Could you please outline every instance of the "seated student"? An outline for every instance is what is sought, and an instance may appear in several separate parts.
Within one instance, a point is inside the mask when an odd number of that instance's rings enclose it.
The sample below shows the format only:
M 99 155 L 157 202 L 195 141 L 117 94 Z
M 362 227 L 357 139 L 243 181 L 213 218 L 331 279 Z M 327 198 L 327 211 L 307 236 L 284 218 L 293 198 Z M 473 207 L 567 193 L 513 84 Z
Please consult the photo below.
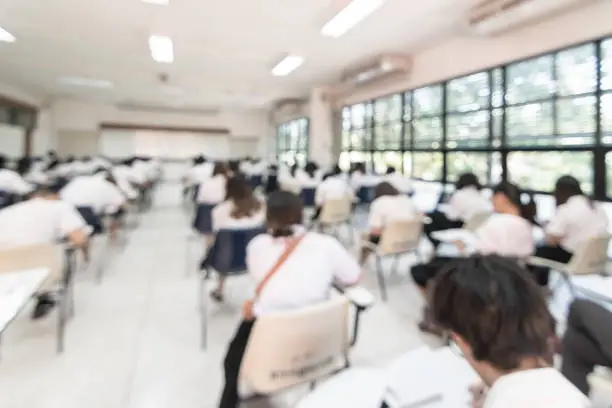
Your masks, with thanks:
M 335 165 L 331 172 L 325 175 L 322 182 L 318 186 L 315 192 L 315 212 L 312 218 L 313 221 L 318 219 L 324 204 L 329 200 L 350 199 L 354 199 L 354 193 L 342 176 L 343 174 L 339 166 Z
M 570 307 L 566 330 L 563 342 L 562 365 L 561 372 L 579 389 L 588 396 L 590 389 L 587 379 L 588 375 L 594 370 L 595 366 L 604 366 L 612 369 L 612 312 L 591 301 L 583 299 L 576 299 Z
M 458 179 L 455 185 L 455 190 L 448 202 L 446 212 L 436 210 L 427 215 L 433 222 L 424 226 L 425 233 L 436 248 L 441 243 L 432 238 L 431 234 L 436 231 L 457 228 L 461 228 L 463 224 L 478 213 L 487 212 L 491 210 L 491 206 L 489 202 L 481 193 L 481 186 L 476 176 L 472 173 L 464 173 Z
M 558 179 L 554 193 L 557 209 L 556 213 L 545 227 L 546 236 L 544 245 L 536 249 L 535 256 L 565 263 L 569 262 L 573 254 L 590 238 L 607 232 L 608 220 L 606 213 L 600 206 L 585 196 L 577 179 L 567 175 Z M 530 267 L 540 285 L 547 286 L 549 279 L 549 268 L 535 267 Z
M 120 188 L 123 193 L 130 201 L 135 201 L 138 197 L 138 191 L 134 188 L 135 182 L 133 178 L 132 172 L 130 168 L 131 161 L 128 159 L 119 162 L 114 166 L 112 168 L 110 172 L 111 175 L 116 182 L 116 185 Z
M 223 202 L 226 198 L 227 192 L 226 188 L 229 170 L 225 162 L 216 162 L 213 169 L 212 177 L 200 182 L 196 199 L 197 204 L 202 205 L 215 206 Z M 201 233 L 205 235 L 206 242 L 210 244 L 212 240 L 212 220 L 207 213 L 202 213 L 198 210 L 199 214 L 196 215 L 196 226 Z
M 68 239 L 71 244 L 77 248 L 86 249 L 88 244 L 88 236 L 89 230 L 85 221 L 72 205 L 59 200 L 57 193 L 59 189 L 58 185 L 50 187 L 44 187 L 36 191 L 31 199 L 0 210 L 0 247 L 5 248 L 41 244 L 56 243 L 63 239 Z M 37 296 L 37 304 L 32 316 L 35 320 L 44 316 L 56 305 L 49 291 L 61 280 L 62 276 L 51 276 Z
M 547 357 L 550 351 L 550 338 L 553 332 L 552 321 L 545 299 L 530 275 L 514 261 L 497 256 L 475 256 L 451 264 L 438 275 L 432 287 L 431 302 L 433 316 L 450 335 L 451 340 L 458 348 L 466 360 L 478 374 L 488 389 L 484 395 L 474 396 L 487 408 L 525 408 L 529 407 L 584 408 L 591 406 L 587 397 L 583 394 L 559 372 L 551 367 Z M 477 400 L 473 406 L 481 406 Z
M 508 182 L 503 182 L 494 188 L 492 200 L 495 213 L 480 227 L 474 232 L 474 242 L 469 243 L 474 252 L 482 254 L 496 254 L 502 256 L 524 259 L 532 254 L 534 250 L 532 221 L 535 215 L 535 210 L 531 204 L 523 205 L 521 201 L 521 191 L 517 186 Z M 411 274 L 421 293 L 426 297 L 426 292 L 429 281 L 445 266 L 456 258 L 436 257 L 428 263 L 417 265 L 412 268 Z M 426 306 L 423 321 L 418 325 L 421 330 L 435 334 L 440 334 L 440 330 L 435 321 L 431 319 L 430 312 Z M 456 242 L 462 251 L 466 249 L 466 243 Z
M 23 196 L 33 191 L 33 186 L 24 180 L 20 174 L 8 168 L 7 167 L 7 162 L 6 157 L 0 155 L 0 192 L 3 192 L 19 196 Z
M 318 172 L 319 169 L 315 162 L 308 162 L 302 172 L 299 168 L 296 172 L 296 181 L 300 186 L 303 190 L 304 188 L 311 189 L 316 188 L 321 180 L 320 180 Z
M 418 211 L 409 197 L 399 192 L 390 182 L 382 182 L 375 188 L 375 197 L 370 207 L 368 223 L 368 241 L 378 245 L 381 235 L 385 227 L 389 222 L 410 220 L 420 216 Z M 361 251 L 360 260 L 360 264 L 363 266 L 372 250 L 364 246 Z
M 265 222 L 265 205 L 255 197 L 249 184 L 245 179 L 238 177 L 232 177 L 227 182 L 227 193 L 226 200 L 214 208 L 212 212 L 212 221 L 213 231 L 217 232 L 222 229 L 246 229 L 264 226 Z M 220 302 L 223 301 L 223 293 L 224 277 L 220 276 L 217 289 L 211 293 L 211 297 L 215 300 Z
M 405 194 L 411 194 L 413 191 L 412 181 L 407 177 L 397 172 L 395 167 L 388 166 L 384 180 L 392 184 L 400 193 Z
M 102 217 L 106 215 L 114 215 L 121 211 L 126 204 L 126 198 L 118 187 L 106 179 L 107 171 L 102 168 L 96 169 L 93 175 L 85 175 L 77 176 L 66 185 L 60 192 L 60 198 L 74 206 L 92 229 L 94 234 L 99 234 L 103 232 L 103 221 Z M 111 235 L 114 239 L 117 227 L 115 222 L 111 229 Z
M 266 178 L 265 193 L 267 195 L 271 194 L 271 193 L 279 190 L 280 189 L 278 177 L 278 170 L 279 170 L 277 165 L 272 164 L 268 168 L 268 173 Z
M 270 195 L 267 202 L 266 211 L 268 232 L 253 239 L 247 248 L 247 265 L 249 273 L 258 285 L 257 295 L 253 302 L 244 305 L 244 318 L 230 344 L 224 361 L 225 383 L 219 408 L 236 408 L 238 404 L 238 378 L 241 364 L 255 319 L 275 312 L 296 309 L 327 300 L 330 294 L 333 282 L 348 286 L 357 284 L 360 274 L 360 267 L 350 253 L 334 238 L 314 232 L 307 232 L 302 225 L 303 206 L 299 197 L 289 192 L 277 191 Z

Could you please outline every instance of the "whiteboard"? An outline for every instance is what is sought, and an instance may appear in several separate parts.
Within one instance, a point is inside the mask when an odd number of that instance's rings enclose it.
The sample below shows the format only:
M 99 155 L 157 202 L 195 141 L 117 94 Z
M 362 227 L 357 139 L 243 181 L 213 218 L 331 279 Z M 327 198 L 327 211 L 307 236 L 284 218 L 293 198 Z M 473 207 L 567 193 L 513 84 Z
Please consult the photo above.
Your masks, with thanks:
M 0 154 L 13 158 L 23 157 L 25 153 L 25 128 L 18 126 L 13 126 L 6 124 L 0 124 Z
M 226 159 L 229 154 L 229 137 L 225 134 L 203 134 L 191 132 L 154 131 L 148 130 L 103 130 L 100 136 L 99 147 L 102 155 L 112 158 L 122 158 L 130 156 L 149 156 L 164 159 L 178 159 L 182 160 L 202 154 L 214 159 Z

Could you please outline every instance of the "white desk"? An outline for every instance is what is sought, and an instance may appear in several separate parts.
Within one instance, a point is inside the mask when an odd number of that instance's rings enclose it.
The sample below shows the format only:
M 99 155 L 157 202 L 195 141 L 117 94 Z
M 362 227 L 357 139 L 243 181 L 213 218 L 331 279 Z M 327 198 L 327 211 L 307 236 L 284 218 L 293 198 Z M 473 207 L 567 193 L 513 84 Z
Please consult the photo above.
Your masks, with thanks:
M 2 273 L 0 275 L 0 335 L 21 311 L 41 286 L 49 274 L 49 270 L 45 268 L 34 269 Z

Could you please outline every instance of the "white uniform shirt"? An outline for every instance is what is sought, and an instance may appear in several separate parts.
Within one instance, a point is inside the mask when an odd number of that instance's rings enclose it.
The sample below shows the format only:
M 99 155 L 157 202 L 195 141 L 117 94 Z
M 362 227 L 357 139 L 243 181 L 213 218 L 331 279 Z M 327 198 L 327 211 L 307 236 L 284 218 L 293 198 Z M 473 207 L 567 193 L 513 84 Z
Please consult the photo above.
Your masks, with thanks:
M 413 188 L 411 179 L 401 174 L 397 173 L 387 174 L 383 179 L 384 181 L 388 182 L 396 188 L 400 193 L 407 194 L 412 192 Z
M 250 216 L 236 219 L 231 216 L 231 214 L 234 208 L 234 203 L 231 201 L 225 201 L 213 208 L 212 217 L 213 230 L 217 231 L 221 229 L 246 229 L 259 227 L 264 225 L 266 221 L 266 215 L 265 206 L 262 204 L 259 210 L 255 212 Z
M 211 178 L 214 168 L 214 164 L 211 162 L 207 162 L 194 166 L 189 170 L 187 176 L 187 180 L 189 185 L 196 185 L 201 183 Z
M 112 174 L 117 182 L 117 184 L 122 191 L 130 200 L 134 200 L 138 197 L 138 193 L 136 189 L 132 186 L 133 179 L 130 167 L 122 165 L 118 165 L 112 169 Z
M 509 214 L 500 214 L 496 213 L 491 215 L 488 219 L 475 233 L 477 241 L 474 249 L 481 254 L 496 254 L 502 256 L 524 258 L 529 256 L 534 252 L 533 227 L 531 223 L 522 217 Z
M 467 221 L 475 215 L 479 213 L 492 211 L 490 201 L 485 198 L 479 190 L 471 186 L 470 186 L 454 192 L 449 201 L 445 214 L 450 220 L 454 220 Z
M 315 204 L 318 206 L 322 206 L 326 201 L 347 198 L 351 198 L 355 195 L 353 191 L 341 176 L 331 176 L 319 184 L 315 193 Z
M 360 275 L 360 267 L 354 257 L 333 237 L 309 231 L 293 252 L 266 285 L 254 307 L 255 316 L 261 316 L 272 312 L 299 308 L 329 299 L 332 282 L 337 280 L 342 284 L 349 285 L 357 282 Z M 282 238 L 275 238 L 268 234 L 262 234 L 252 240 L 249 244 L 247 250 L 247 270 L 257 284 L 265 277 L 284 251 L 286 239 Z M 306 233 L 302 227 L 296 229 L 297 235 Z
M 548 235 L 562 238 L 561 243 L 562 248 L 572 253 L 578 250 L 582 244 L 590 238 L 607 232 L 608 224 L 608 219 L 606 214 L 602 207 L 596 203 L 591 204 L 588 198 L 581 195 L 577 195 L 570 198 L 566 203 L 559 206 L 554 216 L 546 226 L 545 230 Z
M 226 190 L 227 180 L 225 176 L 221 175 L 217 175 L 200 183 L 198 191 L 197 202 L 205 204 L 218 204 L 224 201 L 226 197 Z
M 383 229 L 389 222 L 394 221 L 410 220 L 416 218 L 418 215 L 418 211 L 410 198 L 404 195 L 399 195 L 395 196 L 383 196 L 376 199 L 371 203 L 368 222 L 369 229 Z
M 589 399 L 584 395 L 559 372 L 553 368 L 543 368 L 516 372 L 503 376 L 496 381 L 488 392 L 483 408 L 529 408 L 533 407 L 544 408 L 583 408 L 592 407 Z
M 313 178 L 307 173 L 303 171 L 298 171 L 296 174 L 296 181 L 302 188 L 306 188 L 311 189 L 317 187 L 321 181 L 321 178 L 315 173 Z
M 377 185 L 381 181 L 380 177 L 375 175 L 370 174 L 366 174 L 359 172 L 353 172 L 350 176 L 350 185 L 352 189 L 356 192 L 362 187 L 372 187 Z
M 60 198 L 76 207 L 91 207 L 95 214 L 114 213 L 124 204 L 126 200 L 120 189 L 100 176 L 96 175 L 92 176 L 81 176 L 77 177 L 67 184 L 60 192 Z
M 0 169 L 0 191 L 4 191 L 13 194 L 17 194 L 21 195 L 26 194 L 32 191 L 33 187 L 28 183 L 16 172 L 12 170 L 6 169 Z
M 82 229 L 86 231 L 89 229 L 86 223 L 79 213 L 71 204 L 58 200 L 35 198 L 0 210 L 0 247 L 7 247 L 50 243 L 54 243 L 65 237 L 70 233 Z

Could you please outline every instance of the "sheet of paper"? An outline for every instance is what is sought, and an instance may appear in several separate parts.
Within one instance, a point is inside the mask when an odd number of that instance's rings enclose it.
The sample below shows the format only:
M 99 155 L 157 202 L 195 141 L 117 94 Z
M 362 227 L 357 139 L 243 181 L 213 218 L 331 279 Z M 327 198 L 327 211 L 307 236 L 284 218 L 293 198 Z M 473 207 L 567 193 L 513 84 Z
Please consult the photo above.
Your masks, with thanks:
M 49 273 L 48 269 L 44 268 L 12 272 L 0 273 L 0 333 L 10 323 L 43 283 Z

